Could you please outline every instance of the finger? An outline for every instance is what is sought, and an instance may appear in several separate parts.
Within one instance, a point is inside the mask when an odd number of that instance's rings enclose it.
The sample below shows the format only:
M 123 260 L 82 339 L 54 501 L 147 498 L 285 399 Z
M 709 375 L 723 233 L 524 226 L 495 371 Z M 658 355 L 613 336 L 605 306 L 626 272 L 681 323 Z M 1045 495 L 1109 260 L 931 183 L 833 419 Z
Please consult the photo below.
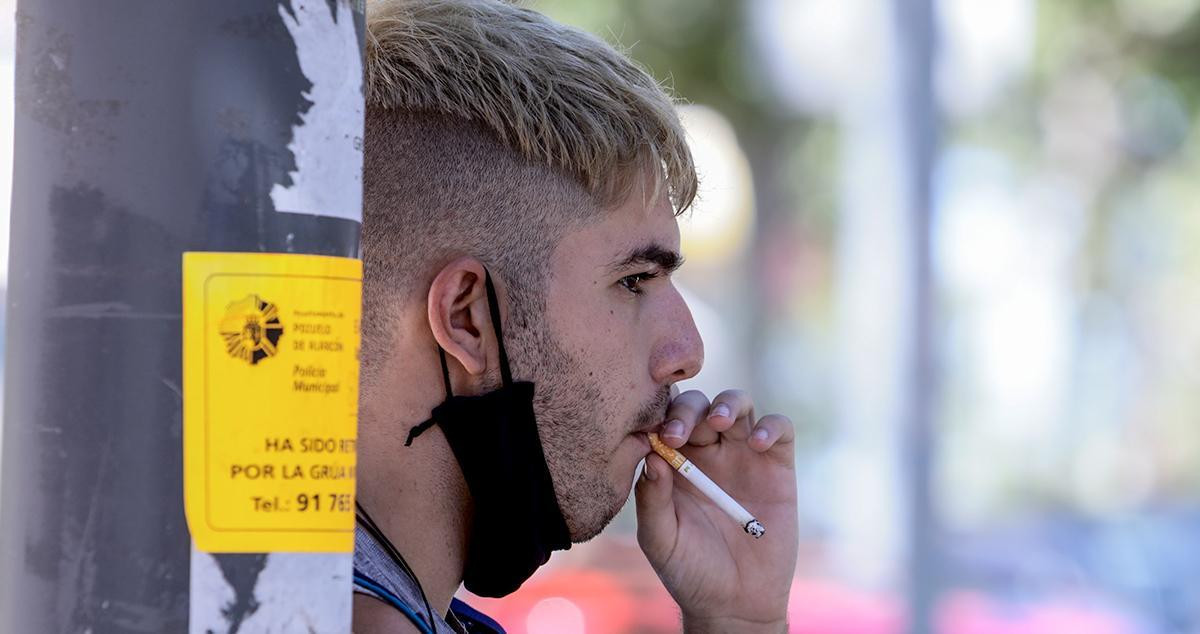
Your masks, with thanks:
M 745 440 L 749 436 L 754 418 L 753 402 L 749 395 L 743 390 L 731 389 L 722 392 L 712 400 L 706 420 L 708 426 L 727 437 L 734 440 Z
M 671 552 L 678 529 L 678 522 L 672 498 L 673 488 L 673 470 L 658 454 L 650 454 L 646 458 L 643 468 L 643 474 L 638 479 L 635 490 L 638 542 L 652 563 L 664 561 Z
M 708 399 L 702 392 L 691 390 L 681 394 L 672 401 L 667 410 L 663 430 L 660 436 L 665 444 L 673 448 L 679 448 L 690 440 L 695 444 L 710 444 L 717 440 L 716 432 L 710 429 L 701 432 L 701 438 L 694 438 L 696 427 L 708 411 L 709 403 Z M 699 442 L 707 439 L 707 443 Z
M 755 426 L 748 441 L 749 446 L 754 450 L 760 452 L 765 452 L 775 447 L 780 447 L 791 453 L 791 444 L 794 440 L 795 434 L 793 422 L 787 417 L 777 414 L 770 414 L 761 418 Z

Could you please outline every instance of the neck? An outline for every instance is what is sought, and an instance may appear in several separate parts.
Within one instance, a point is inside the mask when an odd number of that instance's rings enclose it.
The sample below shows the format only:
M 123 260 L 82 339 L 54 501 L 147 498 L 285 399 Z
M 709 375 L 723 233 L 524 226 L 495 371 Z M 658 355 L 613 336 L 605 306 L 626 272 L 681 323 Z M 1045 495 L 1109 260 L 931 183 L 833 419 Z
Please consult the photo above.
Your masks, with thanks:
M 409 427 L 427 418 L 434 404 L 389 403 L 378 409 L 389 413 L 384 418 L 364 399 L 360 420 L 358 499 L 407 562 L 419 581 L 432 609 L 443 616 L 447 613 L 451 600 L 461 584 L 465 565 L 470 508 L 469 494 L 454 456 L 439 428 L 433 425 L 408 447 L 403 446 Z M 425 394 L 442 392 L 440 388 Z

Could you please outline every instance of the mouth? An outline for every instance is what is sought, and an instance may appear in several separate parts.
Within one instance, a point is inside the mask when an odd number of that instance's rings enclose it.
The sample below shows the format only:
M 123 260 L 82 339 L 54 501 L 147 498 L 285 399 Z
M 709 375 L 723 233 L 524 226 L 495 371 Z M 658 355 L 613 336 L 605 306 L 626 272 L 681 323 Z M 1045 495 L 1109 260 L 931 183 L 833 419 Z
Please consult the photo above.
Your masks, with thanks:
M 633 429 L 631 434 L 639 433 L 644 434 L 656 430 L 661 427 L 665 420 L 670 401 L 670 394 L 667 389 L 663 389 L 650 404 L 643 408 L 637 420 L 640 424 Z
M 630 434 L 642 447 L 645 453 L 649 454 L 652 450 L 648 437 L 648 432 L 644 431 L 637 431 Z
M 647 455 L 652 451 L 648 437 L 648 433 L 659 430 L 664 423 L 671 396 L 669 391 L 664 388 L 654 399 L 643 408 L 636 419 L 638 423 L 627 435 L 635 439 Z
M 649 441 L 648 434 L 652 432 L 659 431 L 664 422 L 660 416 L 658 422 L 651 424 L 642 425 L 627 435 L 634 439 L 638 444 L 642 452 L 647 455 L 653 451 Z
M 656 418 L 655 422 L 644 424 L 635 429 L 631 434 L 637 434 L 644 435 L 655 431 L 659 431 L 662 426 L 665 422 L 665 410 L 662 415 L 657 417 Z

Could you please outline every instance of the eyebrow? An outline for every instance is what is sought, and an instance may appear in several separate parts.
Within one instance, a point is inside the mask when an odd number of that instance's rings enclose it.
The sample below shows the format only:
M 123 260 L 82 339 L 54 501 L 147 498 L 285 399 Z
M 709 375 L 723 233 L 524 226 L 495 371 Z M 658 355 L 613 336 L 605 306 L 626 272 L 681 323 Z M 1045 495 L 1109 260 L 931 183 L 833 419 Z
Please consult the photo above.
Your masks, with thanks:
M 624 256 L 610 263 L 609 268 L 614 273 L 636 265 L 647 264 L 654 264 L 668 274 L 678 269 L 684 262 L 683 256 L 678 252 L 658 244 L 649 244 L 635 249 Z

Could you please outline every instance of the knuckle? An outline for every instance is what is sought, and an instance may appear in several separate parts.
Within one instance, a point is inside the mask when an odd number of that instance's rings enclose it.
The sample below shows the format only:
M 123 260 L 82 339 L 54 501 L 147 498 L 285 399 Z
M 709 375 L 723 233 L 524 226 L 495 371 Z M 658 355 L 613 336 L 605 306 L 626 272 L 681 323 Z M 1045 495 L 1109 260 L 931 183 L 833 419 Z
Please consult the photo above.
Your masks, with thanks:
M 678 412 L 682 411 L 691 413 L 698 412 L 708 407 L 708 400 L 703 394 L 697 391 L 690 391 L 682 394 L 673 401 L 670 407 L 672 411 Z
M 788 427 L 793 426 L 792 421 L 787 416 L 779 414 L 769 414 L 760 419 L 759 425 L 769 425 L 779 427 Z
M 715 400 L 725 400 L 735 398 L 742 390 L 734 388 L 732 389 L 726 389 L 719 393 Z
M 748 408 L 751 404 L 751 399 L 746 391 L 738 388 L 734 388 L 725 390 L 718 395 L 714 401 L 721 401 L 727 403 L 736 409 L 743 409 Z

